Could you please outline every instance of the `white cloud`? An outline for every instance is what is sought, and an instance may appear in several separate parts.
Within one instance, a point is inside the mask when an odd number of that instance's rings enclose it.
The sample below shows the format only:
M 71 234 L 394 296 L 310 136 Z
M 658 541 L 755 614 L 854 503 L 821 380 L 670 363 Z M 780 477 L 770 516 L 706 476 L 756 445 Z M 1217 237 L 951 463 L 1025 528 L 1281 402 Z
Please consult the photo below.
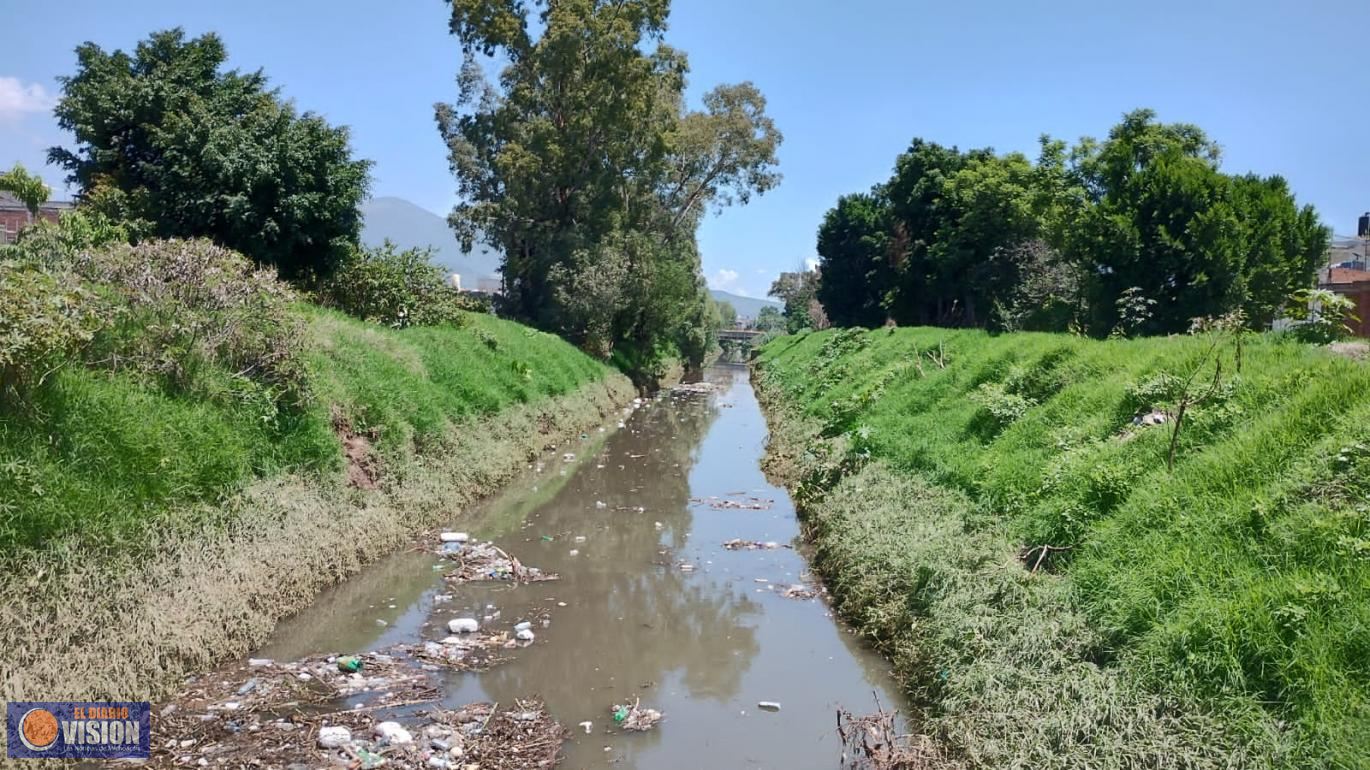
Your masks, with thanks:
M 816 271 L 819 266 L 819 260 L 815 258 L 805 258 L 804 263 L 805 269 L 810 272 Z
M 18 78 L 0 75 L 0 120 L 9 120 L 18 118 L 27 114 L 48 112 L 55 104 L 57 99 L 40 83 L 25 84 Z
M 710 288 L 725 290 L 730 290 L 736 283 L 739 277 L 739 273 L 734 270 L 724 269 L 720 269 L 710 276 L 708 281 Z

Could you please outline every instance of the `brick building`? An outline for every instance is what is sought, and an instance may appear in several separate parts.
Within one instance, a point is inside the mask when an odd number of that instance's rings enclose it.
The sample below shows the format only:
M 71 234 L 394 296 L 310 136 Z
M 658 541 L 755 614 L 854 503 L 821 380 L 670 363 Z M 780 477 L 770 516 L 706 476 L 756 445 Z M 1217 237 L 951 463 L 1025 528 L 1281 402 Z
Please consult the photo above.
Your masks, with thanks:
M 1334 266 L 1320 270 L 1318 276 L 1318 288 L 1329 290 L 1346 297 L 1354 302 L 1356 307 L 1355 312 L 1357 319 L 1350 323 L 1355 335 L 1359 337 L 1370 337 L 1370 271 L 1357 268 Z
M 40 219 L 55 221 L 63 211 L 70 209 L 72 205 L 70 202 L 48 201 L 41 206 L 37 215 L 33 216 L 24 204 L 8 192 L 0 191 L 0 244 L 13 242 L 20 230 L 31 222 Z

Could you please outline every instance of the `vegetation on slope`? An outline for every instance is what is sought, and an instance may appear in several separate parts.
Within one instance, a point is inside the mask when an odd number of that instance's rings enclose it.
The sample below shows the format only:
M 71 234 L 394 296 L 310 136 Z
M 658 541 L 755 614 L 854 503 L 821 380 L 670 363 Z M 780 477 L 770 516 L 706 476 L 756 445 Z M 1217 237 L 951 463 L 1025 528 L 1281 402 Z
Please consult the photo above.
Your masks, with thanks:
M 229 253 L 189 241 L 110 249 L 88 258 L 79 279 L 70 274 L 48 281 L 31 317 L 18 314 L 5 322 L 6 349 L 24 369 L 53 370 L 40 383 L 7 377 L 0 411 L 0 552 L 81 544 L 113 549 L 137 548 L 147 529 L 198 524 L 183 519 L 193 511 L 206 516 L 213 508 L 185 504 L 220 501 L 253 479 L 291 471 L 320 475 L 341 469 L 344 459 L 338 431 L 369 437 L 383 462 L 402 458 L 438 441 L 454 424 L 571 391 L 607 376 L 609 369 L 555 337 L 485 315 L 451 310 L 453 321 L 440 326 L 395 329 L 364 322 L 281 295 L 269 304 L 250 288 L 232 298 L 262 323 L 248 328 L 243 313 L 179 293 L 172 296 L 129 293 L 146 282 L 114 266 L 120 253 L 140 275 L 167 267 L 242 276 L 247 264 Z M 96 327 L 49 363 L 36 363 L 33 349 L 8 344 L 31 336 L 51 340 L 52 302 L 67 296 L 86 297 Z M 6 262 L 0 288 L 33 294 L 35 276 L 47 275 Z M 212 352 L 197 347 L 207 336 L 223 340 Z M 263 291 L 288 291 L 264 277 Z M 81 284 L 97 274 L 107 281 Z
M 1361 768 L 1370 754 L 1370 495 L 1370 370 L 1361 364 L 1270 336 L 1241 338 L 1218 332 L 1160 339 L 1097 341 L 1063 335 L 919 329 L 829 331 L 775 340 L 761 351 L 762 387 L 787 411 L 830 439 L 837 455 L 810 469 L 798 496 L 818 516 L 819 545 L 837 549 L 826 562 L 857 621 L 892 643 L 916 693 L 946 718 L 937 723 L 962 753 L 987 766 L 1055 752 L 1053 764 L 1088 761 L 1107 735 L 1125 734 L 1144 722 L 1116 711 L 1149 698 L 1216 717 L 1217 729 L 1182 729 L 1170 750 L 1164 740 L 1120 742 L 1136 760 L 1154 763 L 1159 753 L 1188 747 L 1217 766 L 1233 760 L 1223 747 L 1242 747 L 1247 762 Z M 1019 694 L 1029 680 L 1081 688 L 1081 670 L 1062 680 L 1063 665 L 1111 675 L 1132 700 L 1101 701 L 1082 688 L 1063 702 Z M 852 483 L 828 493 L 833 483 L 867 465 L 885 470 L 913 490 Z M 973 685 L 963 667 L 1002 663 L 998 673 Z M 902 502 L 865 501 L 880 488 Z M 994 708 L 1005 721 L 978 731 Z M 1033 637 L 1046 618 L 1052 633 Z M 1009 700 L 982 699 L 992 691 Z
M 251 649 L 285 615 L 305 605 L 321 590 L 412 539 L 415 531 L 451 521 L 473 501 L 498 489 L 543 447 L 578 436 L 632 395 L 628 380 L 554 336 L 457 307 L 457 298 L 411 254 L 382 248 L 342 264 L 339 275 L 359 278 L 346 291 L 315 296 L 370 320 L 315 306 L 243 256 L 205 241 L 147 241 L 129 247 L 119 227 L 80 211 L 33 229 L 0 255 L 0 440 L 0 622 L 0 644 L 11 663 L 0 676 L 0 695 L 10 700 L 50 697 L 158 698 L 185 676 Z

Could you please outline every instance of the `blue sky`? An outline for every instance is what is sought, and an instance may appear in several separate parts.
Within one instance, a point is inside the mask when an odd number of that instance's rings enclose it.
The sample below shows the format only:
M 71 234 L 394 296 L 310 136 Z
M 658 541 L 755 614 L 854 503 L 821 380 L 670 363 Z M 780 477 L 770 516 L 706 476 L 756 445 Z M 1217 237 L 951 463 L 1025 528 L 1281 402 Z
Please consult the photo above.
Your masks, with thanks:
M 705 269 L 713 286 L 760 296 L 778 271 L 794 269 L 813 257 L 816 226 L 839 194 L 865 189 L 887 177 L 896 155 L 916 136 L 962 146 L 1032 152 L 1042 131 L 1066 138 L 1105 134 L 1125 110 L 1148 105 L 1165 120 L 1197 122 L 1224 146 L 1227 171 L 1285 175 L 1302 202 L 1312 203 L 1338 234 L 1354 233 L 1356 216 L 1370 208 L 1370 1 L 1342 0 L 1302 3 L 1267 0 L 1122 3 L 1059 1 L 880 2 L 853 0 L 675 0 L 668 41 L 690 53 L 694 96 L 717 83 L 752 80 L 761 88 L 786 139 L 781 151 L 782 187 L 748 205 L 708 219 L 699 233 Z M 225 40 L 235 67 L 261 68 L 299 105 L 352 128 L 356 153 L 376 161 L 374 194 L 402 196 L 441 214 L 451 208 L 455 187 L 433 122 L 432 103 L 452 98 L 461 54 L 447 32 L 445 4 L 437 0 L 295 0 L 212 2 L 197 0 L 69 0 L 59 3 L 9 3 L 4 45 L 0 47 L 0 167 L 21 161 L 56 184 L 61 174 L 42 165 L 46 146 L 67 141 L 49 115 L 59 76 L 74 70 L 74 46 L 89 39 L 108 49 L 130 47 L 152 30 L 180 25 L 193 34 L 216 30 Z

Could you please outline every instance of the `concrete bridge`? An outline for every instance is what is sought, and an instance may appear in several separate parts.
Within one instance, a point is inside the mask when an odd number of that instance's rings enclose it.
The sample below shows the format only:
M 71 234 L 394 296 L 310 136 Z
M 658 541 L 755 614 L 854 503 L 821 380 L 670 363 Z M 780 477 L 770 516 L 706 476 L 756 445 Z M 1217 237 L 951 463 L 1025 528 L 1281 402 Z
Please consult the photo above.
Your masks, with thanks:
M 764 332 L 751 330 L 721 329 L 717 332 L 719 341 L 749 345 L 764 334 Z

